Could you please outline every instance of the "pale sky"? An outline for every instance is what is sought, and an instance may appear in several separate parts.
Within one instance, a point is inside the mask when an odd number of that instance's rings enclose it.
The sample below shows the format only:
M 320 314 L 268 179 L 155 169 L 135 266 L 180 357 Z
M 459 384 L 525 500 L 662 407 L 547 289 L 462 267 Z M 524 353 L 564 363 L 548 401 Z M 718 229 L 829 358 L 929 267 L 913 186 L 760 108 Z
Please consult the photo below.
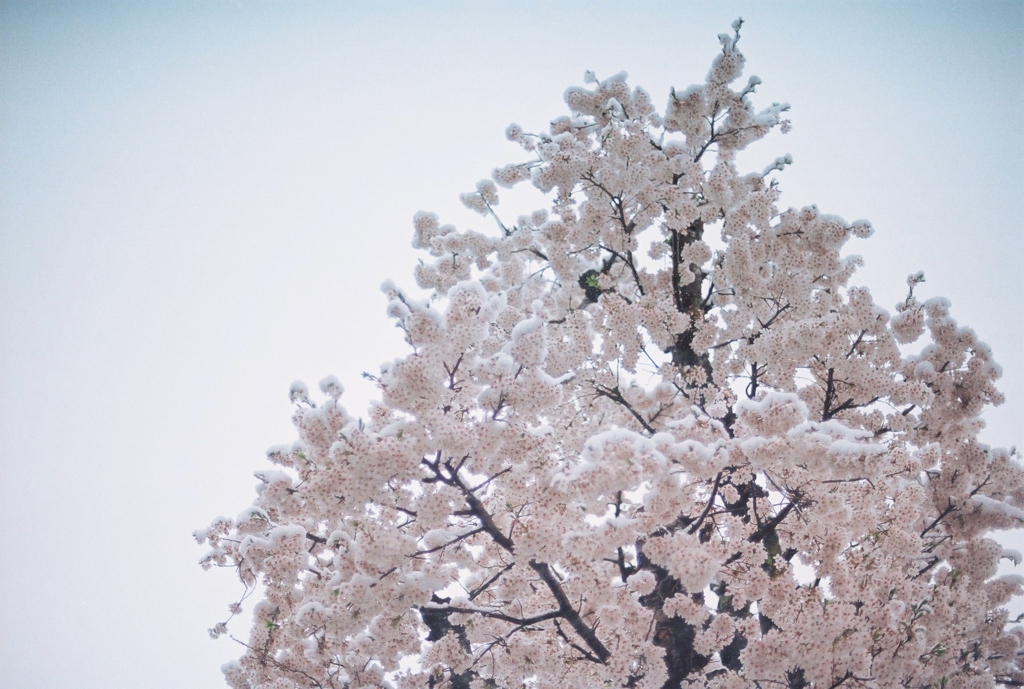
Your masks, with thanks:
M 361 414 L 374 392 L 358 375 L 405 351 L 399 334 L 384 315 L 383 279 L 412 288 L 411 215 L 429 209 L 461 227 L 493 230 L 456 198 L 499 165 L 524 159 L 502 134 L 512 120 L 535 132 L 566 111 L 561 94 L 590 68 L 602 78 L 624 69 L 662 105 L 670 88 L 702 80 L 731 21 L 742 15 L 747 71 L 764 79 L 754 103 L 790 102 L 794 131 L 756 144 L 740 162 L 757 171 L 788 151 L 796 162 L 780 176 L 783 207 L 816 204 L 825 212 L 873 221 L 875 237 L 846 245 L 868 261 L 856 278 L 888 310 L 905 294 L 908 273 L 926 272 L 920 296 L 948 296 L 956 319 L 975 328 L 1003 364 L 1006 404 L 990 412 L 984 439 L 996 445 L 1020 444 L 1024 389 L 1024 216 L 1020 210 L 1024 148 L 1024 2 L 622 2 L 204 2 L 0 4 L 0 689 L 212 689 L 223 686 L 219 665 L 241 653 L 233 641 L 206 636 L 240 590 L 230 571 L 202 572 L 191 532 L 219 514 L 235 515 L 249 503 L 268 446 L 292 441 L 288 385 L 336 374 L 349 389 L 342 402 Z M 245 618 L 231 632 L 247 637 Z

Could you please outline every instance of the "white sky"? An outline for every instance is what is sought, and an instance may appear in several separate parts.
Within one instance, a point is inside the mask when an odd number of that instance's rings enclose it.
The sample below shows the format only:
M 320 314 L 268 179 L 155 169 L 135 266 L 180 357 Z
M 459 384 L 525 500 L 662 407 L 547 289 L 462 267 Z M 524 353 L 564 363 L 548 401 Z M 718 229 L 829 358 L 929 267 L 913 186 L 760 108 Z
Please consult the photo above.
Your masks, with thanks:
M 960 322 L 971 325 L 992 345 L 1005 370 L 1006 405 L 989 413 L 988 442 L 1018 444 L 1024 397 L 1024 224 L 1020 210 L 1024 145 L 1024 3 L 712 2 L 151 3 L 0 4 L 0 689 L 221 688 L 219 666 L 241 650 L 229 640 L 211 641 L 206 634 L 239 591 L 229 571 L 201 572 L 191 532 L 219 514 L 234 515 L 247 505 L 267 446 L 293 440 L 286 390 L 296 377 L 311 385 L 332 372 L 350 389 L 343 400 L 359 414 L 373 393 L 358 374 L 404 352 L 399 334 L 386 319 L 378 286 L 387 276 L 412 287 L 411 216 L 430 209 L 462 227 L 491 228 L 456 199 L 498 165 L 524 157 L 502 134 L 511 120 L 535 131 L 566 110 L 560 95 L 589 68 L 603 77 L 624 69 L 662 104 L 671 85 L 683 88 L 703 77 L 731 20 L 742 14 L 748 71 L 765 80 L 754 102 L 789 101 L 794 132 L 767 138 L 743 159 L 753 170 L 790 151 L 796 164 L 780 176 L 784 207 L 816 203 L 826 212 L 873 220 L 876 237 L 847 245 L 869 262 L 858 278 L 887 309 L 904 296 L 906 274 L 924 269 L 923 296 L 948 295 Z

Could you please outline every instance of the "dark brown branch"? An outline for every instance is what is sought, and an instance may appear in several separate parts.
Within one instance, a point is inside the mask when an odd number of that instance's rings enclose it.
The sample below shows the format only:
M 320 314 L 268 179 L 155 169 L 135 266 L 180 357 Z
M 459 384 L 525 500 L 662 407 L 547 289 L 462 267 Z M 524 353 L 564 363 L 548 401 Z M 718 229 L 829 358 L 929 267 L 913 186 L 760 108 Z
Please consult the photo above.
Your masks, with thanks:
M 936 527 L 947 516 L 951 513 L 958 510 L 958 507 L 953 503 L 952 499 L 948 499 L 948 505 L 928 526 L 924 528 L 920 534 L 922 538 L 930 531 Z
M 507 565 L 501 570 L 471 592 L 470 593 L 468 598 L 471 602 L 473 600 L 482 593 L 507 572 L 514 567 L 514 563 Z
M 720 471 L 717 475 L 709 498 L 707 504 L 702 512 L 694 523 L 690 527 L 686 532 L 691 535 L 697 532 L 705 519 L 708 515 L 713 507 L 721 482 L 724 473 Z
M 653 435 L 656 432 L 644 418 L 641 414 L 634 409 L 627 400 L 625 400 L 618 388 L 607 388 L 598 384 L 595 389 L 599 396 L 606 397 L 618 403 L 628 410 L 637 420 L 645 430 Z
M 671 232 L 672 272 L 672 277 L 673 299 L 676 307 L 679 312 L 685 312 L 686 309 L 681 300 L 680 283 L 680 258 L 681 248 L 679 242 L 679 232 L 674 229 Z
M 630 235 L 636 227 L 635 221 L 631 221 L 627 222 L 624 215 L 624 206 L 621 197 L 613 193 L 595 179 L 592 173 L 587 173 L 584 177 L 587 181 L 607 195 L 613 208 L 617 211 L 619 222 L 625 234 Z
M 526 626 L 561 617 L 563 616 L 561 610 L 554 610 L 528 618 L 518 618 L 499 612 L 482 608 L 474 608 L 450 606 L 448 607 L 426 607 L 425 610 L 435 611 L 440 614 L 476 614 L 481 616 L 500 620 L 521 626 Z
M 700 317 L 694 310 L 703 311 L 703 301 L 700 290 L 703 279 L 703 273 L 697 265 L 691 264 L 695 269 L 693 281 L 685 285 L 681 285 L 682 257 L 684 245 L 701 238 L 703 233 L 703 222 L 698 219 L 689 225 L 685 231 L 671 230 L 672 272 L 673 299 L 678 312 L 689 314 L 695 323 Z
M 601 249 L 610 253 L 612 257 L 621 260 L 630 270 L 632 274 L 638 290 L 642 297 L 645 293 L 644 289 L 634 262 L 632 252 L 626 251 L 624 256 L 618 252 L 608 247 L 601 245 Z
M 796 493 L 788 504 L 784 507 L 771 519 L 765 522 L 762 526 L 749 536 L 747 540 L 752 543 L 760 542 L 766 538 L 788 515 L 797 504 L 800 497 L 799 493 Z
M 484 611 L 473 609 L 450 609 L 450 612 L 475 612 L 523 626 L 556 617 L 564 618 L 580 636 L 601 662 L 607 661 L 611 654 L 598 638 L 592 629 L 584 623 L 577 610 L 573 607 L 560 584 L 554 576 L 548 564 L 531 560 L 529 564 L 549 588 L 558 603 L 558 610 L 533 618 L 521 619 L 490 611 Z M 444 465 L 449 472 L 447 476 L 442 472 L 440 464 L 442 452 L 438 451 L 436 458 L 433 462 L 425 458 L 420 461 L 434 473 L 434 480 L 459 489 L 469 508 L 469 513 L 482 523 L 479 531 L 486 532 L 496 543 L 510 553 L 514 555 L 514 544 L 510 537 L 503 534 L 491 515 L 469 487 L 465 485 L 449 462 Z
M 492 481 L 502 475 L 511 471 L 510 467 L 503 470 L 492 476 L 476 486 L 470 489 L 474 493 L 485 487 L 487 485 Z
M 859 403 L 855 403 L 853 398 L 850 398 L 837 407 L 831 410 L 831 412 L 825 420 L 833 417 L 840 412 L 867 406 L 880 400 L 880 397 L 877 396 L 865 402 Z
M 791 304 L 788 303 L 780 306 L 777 299 L 772 299 L 776 305 L 776 311 L 767 321 L 763 322 L 757 319 L 760 326 L 764 329 L 770 329 L 772 326 L 787 310 L 791 308 Z M 756 334 L 760 336 L 760 333 Z
M 505 393 L 501 391 L 497 404 L 493 408 L 493 412 L 491 415 L 492 420 L 496 420 L 499 413 L 503 410 L 506 405 L 506 400 Z
M 564 632 L 556 619 L 554 622 L 556 630 L 559 636 L 564 640 L 574 649 L 580 652 L 583 658 L 591 662 L 602 663 L 603 661 L 596 657 L 586 649 L 571 641 L 568 636 Z
M 866 402 L 856 403 L 852 397 L 837 406 L 833 406 L 837 399 L 838 390 L 837 386 L 841 381 L 835 380 L 835 369 L 830 367 L 827 371 L 825 394 L 823 404 L 822 421 L 827 421 L 834 417 L 840 412 L 862 407 L 872 404 L 879 401 L 880 397 L 874 397 Z
M 514 545 L 510 538 L 504 535 L 482 503 L 470 490 L 461 485 L 461 480 L 458 487 L 463 490 L 464 498 L 475 516 L 481 523 L 483 528 L 492 538 L 496 543 L 511 554 L 514 550 Z
M 303 671 L 288 666 L 267 655 L 267 647 L 261 653 L 260 664 L 264 666 L 268 662 L 275 667 L 285 672 L 293 673 L 304 677 L 310 682 L 310 686 L 318 687 L 322 689 L 323 684 L 311 675 Z M 231 635 L 232 640 L 253 652 L 257 652 L 254 647 L 240 640 Z
M 446 476 L 440 465 L 441 452 L 438 451 L 436 460 L 432 462 L 424 457 L 420 463 L 427 467 L 435 474 L 424 481 L 429 482 L 441 482 L 460 490 L 469 508 L 468 516 L 472 516 L 480 521 L 482 530 L 486 532 L 500 546 L 510 553 L 513 553 L 513 542 L 503 534 L 491 515 L 469 487 L 458 476 L 458 470 L 463 464 L 468 456 L 464 457 L 457 467 L 453 467 L 447 462 L 445 468 L 450 472 Z
M 699 162 L 702 157 L 711 145 L 717 141 L 715 129 L 716 117 L 709 118 L 710 131 L 708 141 L 703 145 L 694 158 L 694 162 Z M 716 110 L 717 108 L 717 102 L 716 104 Z
M 637 571 L 636 567 L 626 564 L 625 559 L 625 554 L 623 548 L 619 547 L 617 550 L 617 559 L 605 558 L 603 560 L 617 565 L 622 582 L 625 583 L 629 577 Z
M 457 392 L 461 391 L 461 387 L 456 387 L 457 384 L 455 380 L 455 376 L 463 360 L 464 354 L 460 354 L 452 368 L 448 367 L 447 363 L 442 362 L 446 372 L 447 372 L 449 378 L 449 382 L 448 386 L 450 390 Z
M 561 585 L 555 577 L 548 564 L 531 560 L 529 564 L 549 588 L 559 605 L 559 613 L 584 641 L 601 662 L 606 662 L 612 655 L 599 639 L 594 632 L 582 619 L 567 597 Z
M 862 343 L 864 336 L 868 331 L 864 328 L 859 334 L 848 353 L 846 354 L 846 358 L 850 358 L 857 350 L 857 347 Z
M 484 527 L 478 527 L 476 528 L 456 536 L 453 540 L 438 546 L 424 550 L 420 550 L 416 552 L 416 555 L 424 555 L 443 550 L 449 547 L 457 544 L 475 535 L 484 531 Z
M 751 372 L 750 381 L 746 387 L 745 393 L 749 399 L 755 399 L 759 381 L 758 380 L 760 373 L 757 362 L 751 362 Z M 765 368 L 767 371 L 767 366 Z

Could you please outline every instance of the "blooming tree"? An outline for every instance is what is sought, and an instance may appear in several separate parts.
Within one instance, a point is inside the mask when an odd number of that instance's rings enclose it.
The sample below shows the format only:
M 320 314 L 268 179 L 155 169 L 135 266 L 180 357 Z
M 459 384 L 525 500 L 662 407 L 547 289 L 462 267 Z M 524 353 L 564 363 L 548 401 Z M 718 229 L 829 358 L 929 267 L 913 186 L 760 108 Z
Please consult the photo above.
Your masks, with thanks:
M 364 423 L 337 403 L 343 388 L 333 376 L 322 381 L 319 402 L 299 382 L 292 387 L 298 441 L 268 451 L 278 470 L 259 471 L 256 502 L 235 519 L 219 518 L 195 536 L 212 548 L 202 564 L 235 568 L 249 593 L 263 586 L 242 659 L 223 668 L 231 687 L 474 687 L 980 687 L 1024 685 L 1020 653 L 1024 630 L 1010 628 L 1005 603 L 1020 592 L 1024 578 L 996 575 L 999 558 L 1021 559 L 985 535 L 1024 523 L 1024 470 L 1011 453 L 978 442 L 984 405 L 1003 400 L 994 383 L 1001 373 L 987 346 L 951 317 L 947 299 L 916 299 L 917 274 L 892 316 L 849 280 L 862 260 L 840 251 L 851 237 L 867 238 L 872 227 L 807 208 L 780 210 L 774 172 L 790 162 L 788 156 L 751 175 L 736 170 L 736 152 L 788 123 L 782 103 L 758 111 L 750 102 L 759 78 L 734 88 L 743 68 L 737 22 L 702 84 L 671 93 L 664 114 L 622 74 L 566 90 L 569 112 L 537 135 L 511 124 L 506 135 L 526 151 L 528 161 L 499 168 L 462 201 L 497 222 L 493 234 L 457 230 L 425 212 L 416 215 L 414 245 L 432 258 L 416 268 L 416 281 L 432 296 L 420 302 L 387 282 L 388 308 L 412 350 L 373 376 L 382 396 Z M 548 195 L 551 205 L 506 226 L 495 213 L 499 190 L 524 181 Z

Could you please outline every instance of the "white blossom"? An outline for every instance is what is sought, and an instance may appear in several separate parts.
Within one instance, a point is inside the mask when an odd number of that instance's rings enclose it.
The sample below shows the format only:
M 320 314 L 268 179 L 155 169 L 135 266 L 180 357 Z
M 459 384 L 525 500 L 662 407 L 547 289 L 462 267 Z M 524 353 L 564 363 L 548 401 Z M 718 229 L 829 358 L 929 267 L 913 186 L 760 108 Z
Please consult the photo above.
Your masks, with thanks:
M 985 406 L 1000 403 L 999 367 L 987 345 L 953 318 L 951 301 L 914 295 L 925 276 L 910 276 L 907 296 L 890 316 L 853 277 L 864 260 L 844 251 L 848 242 L 872 235 L 868 221 L 849 222 L 814 207 L 784 208 L 777 183 L 764 177 L 793 163 L 785 154 L 758 173 L 738 170 L 736 154 L 774 129 L 789 130 L 785 104 L 754 108 L 755 76 L 735 91 L 744 66 L 737 20 L 703 83 L 672 91 L 664 113 L 623 72 L 602 80 L 592 73 L 564 93 L 569 112 L 536 135 L 510 124 L 505 136 L 525 149 L 528 159 L 495 168 L 462 202 L 496 221 L 494 232 L 460 231 L 428 212 L 415 215 L 413 245 L 426 254 L 414 277 L 431 298 L 414 300 L 392 281 L 383 284 L 387 313 L 403 331 L 411 351 L 374 375 L 381 397 L 364 419 L 355 419 L 338 403 L 344 388 L 333 375 L 322 379 L 316 403 L 300 381 L 290 387 L 298 439 L 267 451 L 275 469 L 260 469 L 254 506 L 193 534 L 208 549 L 201 566 L 234 567 L 248 594 L 260 590 L 242 658 L 222 668 L 229 687 L 252 689 L 308 687 L 957 687 L 1021 686 L 1023 628 L 1009 629 L 1005 603 L 1021 593 L 1024 577 L 996 576 L 1000 558 L 1019 565 L 1022 555 L 989 539 L 992 531 L 1024 525 L 1024 469 L 1015 454 L 978 441 Z M 498 188 L 528 182 L 546 196 L 546 207 L 504 225 L 497 214 Z M 209 635 L 226 634 L 228 622 L 219 622 Z

